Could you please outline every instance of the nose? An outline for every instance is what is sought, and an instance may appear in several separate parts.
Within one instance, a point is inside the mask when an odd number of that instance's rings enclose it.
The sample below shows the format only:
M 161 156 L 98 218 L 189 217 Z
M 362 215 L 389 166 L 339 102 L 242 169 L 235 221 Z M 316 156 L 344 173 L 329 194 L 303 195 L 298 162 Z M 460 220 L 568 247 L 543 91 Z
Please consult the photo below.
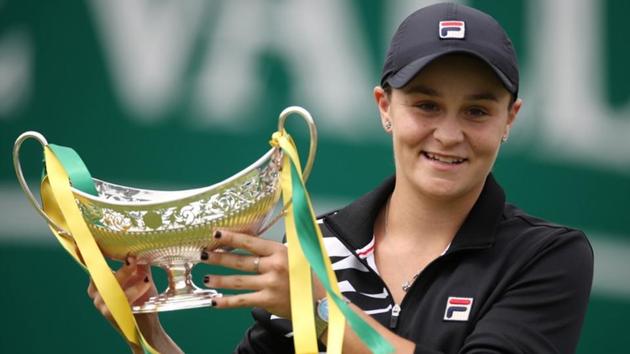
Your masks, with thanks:
M 443 117 L 436 122 L 433 133 L 433 137 L 445 146 L 451 146 L 460 143 L 464 140 L 464 134 L 461 126 L 459 121 L 456 117 L 448 115 Z

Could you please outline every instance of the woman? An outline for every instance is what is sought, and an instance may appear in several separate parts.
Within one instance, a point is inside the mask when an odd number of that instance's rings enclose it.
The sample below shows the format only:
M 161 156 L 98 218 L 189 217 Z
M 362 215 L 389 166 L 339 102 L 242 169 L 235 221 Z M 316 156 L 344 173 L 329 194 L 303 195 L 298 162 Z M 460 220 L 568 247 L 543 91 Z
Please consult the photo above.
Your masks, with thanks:
M 504 193 L 490 173 L 502 143 L 506 141 L 523 102 L 518 97 L 518 70 L 513 46 L 501 26 L 492 17 L 468 7 L 452 4 L 438 4 L 415 11 L 401 25 L 391 41 L 380 85 L 373 90 L 384 131 L 392 137 L 396 176 L 353 203 L 320 218 L 320 224 L 343 296 L 401 353 L 574 353 L 592 285 L 593 253 L 583 232 L 537 219 L 506 203 Z M 254 256 L 206 251 L 200 257 L 205 262 L 253 273 L 249 275 L 207 276 L 203 281 L 211 288 L 247 289 L 253 292 L 216 299 L 216 308 L 254 307 L 255 324 L 247 332 L 236 353 L 281 353 L 293 351 L 291 332 L 286 248 L 279 243 L 221 230 L 215 234 L 219 245 L 248 249 Z M 155 293 L 147 269 L 136 267 L 133 261 L 116 273 L 132 303 Z M 155 315 L 141 317 L 143 331 L 154 345 L 165 352 L 178 352 L 177 346 L 164 334 Z M 361 353 L 367 350 L 350 329 L 344 340 L 344 353 Z M 326 337 L 326 311 L 318 315 L 320 339 Z M 90 287 L 96 305 L 107 317 L 107 311 L 97 293 Z M 316 285 L 314 298 L 325 299 L 323 291 Z M 318 301 L 318 308 L 324 307 L 326 301 Z

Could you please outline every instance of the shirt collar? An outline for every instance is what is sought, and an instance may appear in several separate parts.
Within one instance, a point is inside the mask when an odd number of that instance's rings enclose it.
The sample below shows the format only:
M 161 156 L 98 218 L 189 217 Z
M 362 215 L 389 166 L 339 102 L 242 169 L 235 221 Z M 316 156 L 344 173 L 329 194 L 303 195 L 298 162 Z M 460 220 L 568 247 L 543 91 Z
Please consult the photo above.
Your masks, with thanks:
M 463 249 L 486 248 L 494 244 L 496 228 L 502 217 L 505 201 L 504 191 L 490 174 L 486 179 L 482 192 L 456 235 L 447 251 L 449 253 Z M 360 249 L 372 240 L 373 226 L 378 213 L 393 191 L 395 184 L 395 177 L 391 176 L 375 189 L 337 212 L 326 217 L 325 222 L 338 236 L 348 243 L 355 249 Z

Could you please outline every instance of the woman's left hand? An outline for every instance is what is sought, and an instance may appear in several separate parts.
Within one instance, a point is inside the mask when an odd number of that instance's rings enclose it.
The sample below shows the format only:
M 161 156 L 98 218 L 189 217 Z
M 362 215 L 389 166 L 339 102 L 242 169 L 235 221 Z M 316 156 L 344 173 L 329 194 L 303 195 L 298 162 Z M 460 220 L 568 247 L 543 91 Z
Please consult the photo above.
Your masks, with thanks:
M 281 243 L 246 234 L 222 230 L 214 235 L 216 242 L 214 250 L 203 251 L 201 257 L 204 263 L 221 266 L 255 274 L 231 275 L 226 276 L 214 275 L 208 275 L 204 278 L 204 282 L 207 287 L 243 290 L 254 290 L 252 292 L 215 298 L 217 308 L 260 307 L 275 315 L 287 319 L 291 318 L 288 269 L 288 255 L 287 248 Z M 395 334 L 355 306 L 351 305 L 354 311 L 394 345 L 397 353 L 412 353 L 415 347 L 414 343 Z M 353 331 L 347 329 L 344 341 L 344 352 L 360 353 L 369 352 L 367 348 Z M 316 298 L 322 297 L 326 294 L 317 277 L 313 277 L 313 290 Z M 216 249 L 221 247 L 237 248 L 249 251 L 253 255 L 242 255 Z
M 287 319 L 291 318 L 289 287 L 288 254 L 286 246 L 281 243 L 246 234 L 223 230 L 215 232 L 214 237 L 216 241 L 214 250 L 203 251 L 201 255 L 201 261 L 208 264 L 221 266 L 254 274 L 223 275 L 205 275 L 204 280 L 205 287 L 241 290 L 252 290 L 252 292 L 215 298 L 217 308 L 260 307 L 277 316 Z M 223 247 L 244 249 L 253 255 L 245 255 L 216 250 Z

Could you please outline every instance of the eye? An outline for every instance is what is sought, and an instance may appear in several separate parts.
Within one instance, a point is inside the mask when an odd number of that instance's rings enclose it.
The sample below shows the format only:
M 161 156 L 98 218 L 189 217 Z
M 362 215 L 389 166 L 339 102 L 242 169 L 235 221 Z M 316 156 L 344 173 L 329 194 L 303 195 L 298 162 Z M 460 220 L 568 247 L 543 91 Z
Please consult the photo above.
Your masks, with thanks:
M 467 116 L 468 116 L 474 119 L 478 119 L 486 117 L 489 114 L 487 110 L 483 108 L 479 107 L 470 107 L 466 112 Z
M 439 111 L 439 106 L 434 102 L 421 102 L 414 105 L 414 106 L 420 110 L 426 113 L 434 113 Z

